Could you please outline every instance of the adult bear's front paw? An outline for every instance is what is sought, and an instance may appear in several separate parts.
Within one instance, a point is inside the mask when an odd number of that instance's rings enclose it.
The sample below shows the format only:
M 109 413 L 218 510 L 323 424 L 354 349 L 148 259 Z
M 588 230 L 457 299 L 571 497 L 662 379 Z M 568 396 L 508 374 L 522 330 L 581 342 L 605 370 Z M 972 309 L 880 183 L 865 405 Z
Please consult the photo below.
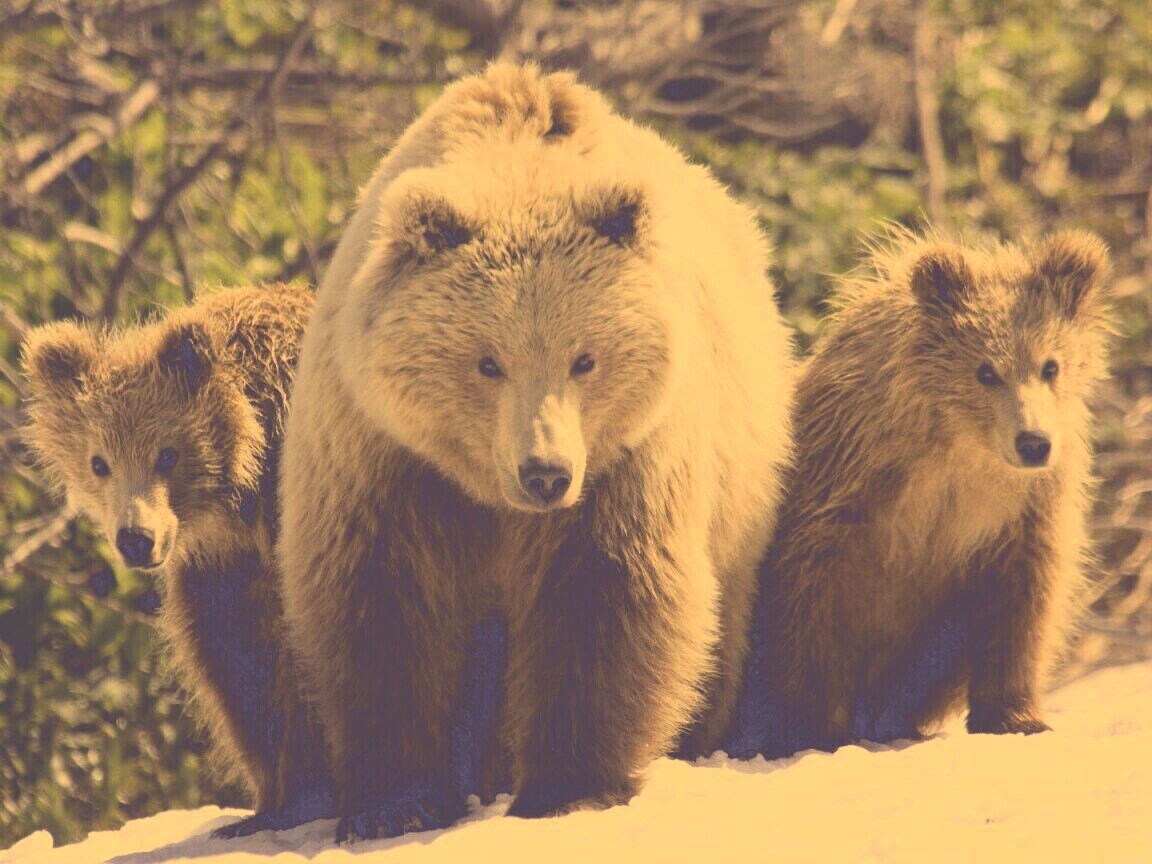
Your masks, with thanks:
M 563 815 L 580 810 L 601 810 L 628 803 L 637 791 L 634 784 L 628 783 L 613 789 L 593 789 L 603 785 L 584 781 L 553 781 L 526 785 L 517 795 L 507 814 L 514 817 L 527 818 L 543 818 Z
M 212 838 L 229 839 L 246 836 L 265 830 L 286 830 L 315 820 L 331 818 L 334 814 L 331 790 L 326 783 L 319 787 L 294 796 L 292 800 L 280 809 L 259 812 L 254 815 L 215 829 L 211 834 Z
M 297 818 L 295 814 L 287 814 L 282 810 L 260 812 L 248 817 L 218 828 L 211 832 L 211 837 L 218 839 L 231 839 L 248 836 L 266 830 L 287 830 L 305 822 L 324 817 L 320 816 L 312 817 Z
M 433 792 L 424 788 L 391 795 L 366 806 L 351 815 L 341 817 L 337 825 L 336 842 L 342 844 L 355 841 L 396 837 L 409 833 L 447 828 L 466 813 L 464 799 L 450 792 Z
M 1051 730 L 1051 728 L 1030 709 L 1023 708 L 983 707 L 972 706 L 967 719 L 967 730 L 974 734 L 1034 734 Z

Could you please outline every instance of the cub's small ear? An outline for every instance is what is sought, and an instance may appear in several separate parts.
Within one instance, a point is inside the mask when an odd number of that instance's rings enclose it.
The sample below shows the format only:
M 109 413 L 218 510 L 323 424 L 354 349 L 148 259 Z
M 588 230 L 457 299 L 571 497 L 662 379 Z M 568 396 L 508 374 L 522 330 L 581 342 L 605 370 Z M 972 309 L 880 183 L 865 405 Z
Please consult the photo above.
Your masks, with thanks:
M 639 190 L 614 187 L 603 191 L 593 197 L 587 210 L 587 221 L 596 232 L 617 245 L 634 247 L 645 234 L 648 216 L 647 197 Z
M 159 356 L 159 363 L 162 370 L 176 379 L 191 392 L 197 391 L 207 379 L 208 375 L 215 360 L 215 352 L 211 337 L 207 329 L 201 323 L 186 323 L 174 327 L 165 337 L 162 343 Z
M 401 246 L 417 264 L 423 264 L 440 254 L 471 242 L 475 233 L 460 213 L 445 200 L 440 197 L 417 193 L 413 195 L 404 203 L 399 228 Z
M 937 245 L 925 250 L 912 266 L 910 276 L 910 286 L 913 293 L 925 308 L 937 311 L 954 312 L 959 308 L 966 295 L 974 286 L 974 277 L 960 248 L 947 245 Z
M 24 342 L 22 362 L 25 374 L 35 388 L 48 392 L 63 394 L 83 389 L 85 377 L 97 359 L 98 347 L 91 331 L 72 322 L 58 322 L 39 327 L 31 331 Z
M 1062 231 L 1050 236 L 1039 245 L 1037 257 L 1037 272 L 1044 288 L 1052 292 L 1069 316 L 1075 316 L 1103 300 L 1111 269 L 1108 247 L 1097 235 L 1082 231 Z

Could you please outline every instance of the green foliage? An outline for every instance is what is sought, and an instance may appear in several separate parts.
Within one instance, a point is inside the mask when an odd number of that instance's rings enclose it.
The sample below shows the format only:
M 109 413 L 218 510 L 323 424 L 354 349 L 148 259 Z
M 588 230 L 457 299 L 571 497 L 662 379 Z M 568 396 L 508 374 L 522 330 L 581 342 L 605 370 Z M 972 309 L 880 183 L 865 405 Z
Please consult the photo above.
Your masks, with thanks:
M 206 790 L 199 760 L 204 745 L 191 734 L 178 693 L 158 669 L 152 629 L 75 591 L 32 576 L 17 575 L 6 580 L 0 610 L 0 637 L 6 649 L 0 656 L 0 695 L 5 708 L 0 723 L 0 782 L 3 788 L 5 840 L 45 827 L 62 841 L 82 837 L 88 830 L 117 827 L 127 817 L 145 815 L 159 808 L 184 805 L 200 799 Z M 235 791 L 220 790 L 225 799 L 236 801 Z
M 843 273 L 858 264 L 862 237 L 875 231 L 883 220 L 914 224 L 921 220 L 922 200 L 919 193 L 914 155 L 895 147 L 874 143 L 854 149 L 828 146 L 810 153 L 768 148 L 754 141 L 728 147 L 706 139 L 692 141 L 693 149 L 740 197 L 757 207 L 761 222 L 774 247 L 774 263 L 782 308 L 806 346 L 817 336 L 825 310 L 823 304 L 833 284 L 833 274 Z

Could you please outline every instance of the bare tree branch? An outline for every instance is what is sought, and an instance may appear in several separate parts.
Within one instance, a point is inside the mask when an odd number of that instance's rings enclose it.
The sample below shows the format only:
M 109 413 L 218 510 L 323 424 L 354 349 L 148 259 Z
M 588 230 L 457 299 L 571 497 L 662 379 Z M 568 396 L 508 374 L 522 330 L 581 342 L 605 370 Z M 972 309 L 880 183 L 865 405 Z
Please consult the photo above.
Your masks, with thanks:
M 917 0 L 913 56 L 913 72 L 919 130 L 923 155 L 927 172 L 926 205 L 929 217 L 936 226 L 948 230 L 952 227 L 945 200 L 948 168 L 939 119 L 939 104 L 933 59 L 936 41 L 932 19 L 925 0 Z
M 122 3 L 93 8 L 85 11 L 87 16 L 99 23 L 114 19 L 120 23 L 140 23 L 168 16 L 183 8 L 193 8 L 203 5 L 204 0 L 160 0 L 152 3 L 142 2 L 134 5 Z M 67 8 L 63 3 L 39 3 L 34 0 L 29 0 L 23 7 L 0 18 L 0 40 L 33 30 L 67 23 L 70 17 L 62 14 L 61 7 Z
M 23 185 L 23 193 L 29 197 L 35 197 L 48 185 L 83 157 L 104 144 L 140 119 L 156 102 L 160 93 L 159 84 L 153 80 L 144 80 L 124 100 L 113 117 L 97 118 L 95 127 L 79 134 L 26 176 Z
M 109 279 L 104 302 L 101 311 L 101 318 L 106 321 L 114 320 L 118 314 L 122 289 L 128 277 L 135 268 L 135 260 L 152 234 L 162 223 L 170 206 L 206 169 L 233 145 L 233 139 L 249 126 L 251 119 L 281 87 L 289 68 L 296 60 L 312 35 L 314 9 L 297 27 L 280 62 L 253 96 L 233 117 L 212 143 L 206 147 L 199 157 L 166 185 L 147 216 L 138 222 L 132 236 L 120 256 Z

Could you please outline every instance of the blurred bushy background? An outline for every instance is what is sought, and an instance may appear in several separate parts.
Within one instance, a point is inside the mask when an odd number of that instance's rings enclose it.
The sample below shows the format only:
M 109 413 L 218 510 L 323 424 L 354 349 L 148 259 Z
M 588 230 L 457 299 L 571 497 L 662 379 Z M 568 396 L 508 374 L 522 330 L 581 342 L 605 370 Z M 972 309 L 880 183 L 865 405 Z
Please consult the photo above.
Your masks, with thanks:
M 21 447 L 20 340 L 27 328 L 65 316 L 120 323 L 187 300 L 198 287 L 276 279 L 317 282 L 362 183 L 381 154 L 448 81 L 499 55 L 574 68 L 627 113 L 655 126 L 705 163 L 756 209 L 774 245 L 781 300 L 805 347 L 816 335 L 832 276 L 858 263 L 862 238 L 886 220 L 939 227 L 964 239 L 1031 238 L 1056 227 L 1085 227 L 1103 234 L 1115 252 L 1120 326 L 1114 380 L 1100 398 L 1097 598 L 1066 678 L 1099 665 L 1152 657 L 1152 245 L 1152 6 L 1144 0 L 618 0 L 430 0 L 423 2 L 348 0 L 0 0 L 0 848 L 35 829 L 48 828 L 61 842 L 166 808 L 240 800 L 202 771 L 202 749 L 158 660 L 150 624 L 158 599 L 146 576 L 122 569 L 103 541 L 48 493 Z

